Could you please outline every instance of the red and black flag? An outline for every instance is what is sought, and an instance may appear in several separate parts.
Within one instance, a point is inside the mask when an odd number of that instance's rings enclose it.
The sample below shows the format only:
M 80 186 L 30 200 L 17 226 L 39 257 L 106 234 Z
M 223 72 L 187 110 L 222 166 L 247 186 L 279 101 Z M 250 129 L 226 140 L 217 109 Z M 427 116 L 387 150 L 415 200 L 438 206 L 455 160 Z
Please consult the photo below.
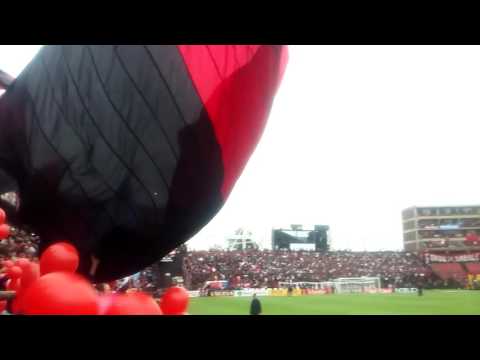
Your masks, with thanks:
M 42 239 L 41 251 L 51 242 L 67 240 L 73 243 L 81 254 L 80 272 L 87 275 L 91 266 L 91 255 L 101 260 L 93 281 L 102 282 L 129 275 L 153 263 L 197 233 L 222 207 L 260 138 L 286 65 L 287 51 L 286 46 L 270 45 L 178 45 L 164 46 L 97 45 L 93 46 L 45 46 L 0 99 L 0 187 L 2 192 L 13 191 L 19 193 L 20 205 L 11 218 L 36 230 Z

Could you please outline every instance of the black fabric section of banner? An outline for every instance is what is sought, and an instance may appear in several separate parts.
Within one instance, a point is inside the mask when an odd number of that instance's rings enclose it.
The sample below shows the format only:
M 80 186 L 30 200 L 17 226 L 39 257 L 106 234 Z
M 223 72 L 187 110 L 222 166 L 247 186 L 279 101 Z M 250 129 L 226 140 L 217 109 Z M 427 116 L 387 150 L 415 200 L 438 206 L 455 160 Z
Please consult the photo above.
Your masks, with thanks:
M 106 45 L 76 46 L 48 46 L 43 48 L 0 100 L 0 189 L 18 189 L 21 202 L 20 212 L 13 217 L 20 223 L 31 226 L 42 237 L 41 252 L 52 242 L 63 240 L 71 241 L 81 253 L 80 273 L 87 275 L 90 267 L 90 255 L 100 257 L 99 269 L 92 280 L 97 282 L 108 281 L 134 273 L 153 263 L 198 232 L 215 214 L 223 204 L 221 189 L 223 178 L 222 156 L 211 122 L 195 89 L 176 46 L 148 46 Z

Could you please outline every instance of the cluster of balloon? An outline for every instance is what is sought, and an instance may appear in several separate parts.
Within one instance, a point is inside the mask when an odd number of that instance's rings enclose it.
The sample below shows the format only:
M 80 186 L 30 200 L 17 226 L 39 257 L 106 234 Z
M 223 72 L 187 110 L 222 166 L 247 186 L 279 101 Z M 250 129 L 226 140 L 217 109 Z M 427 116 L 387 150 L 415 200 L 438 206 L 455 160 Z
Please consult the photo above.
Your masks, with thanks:
M 99 315 L 161 315 L 163 314 L 159 306 L 151 296 L 141 292 L 133 292 L 135 293 L 121 294 L 115 294 L 102 296 L 99 300 Z
M 41 255 L 39 264 L 31 262 L 27 259 L 21 258 L 14 262 L 10 260 L 3 261 L 2 265 L 6 270 L 6 274 L 9 279 L 6 285 L 8 290 L 17 292 L 12 304 L 12 310 L 13 314 L 38 315 L 184 315 L 188 306 L 188 294 L 183 288 L 175 287 L 168 289 L 158 304 L 151 296 L 141 292 L 125 294 L 115 294 L 98 296 L 92 284 L 81 276 L 75 273 L 79 265 L 79 255 L 75 247 L 69 243 L 61 241 L 50 246 Z M 10 235 L 10 228 L 5 223 L 6 218 L 4 210 L 0 209 L 0 240 Z M 4 311 L 7 305 L 5 300 L 0 305 L 0 312 Z
M 29 315 L 96 315 L 98 309 L 96 292 L 89 282 L 80 276 L 74 273 L 62 272 L 53 272 L 42 276 L 31 284 L 25 291 L 21 301 L 22 313 Z
M 121 294 L 98 295 L 91 283 L 76 273 L 79 263 L 79 256 L 77 250 L 70 244 L 66 242 L 59 242 L 46 249 L 40 258 L 40 265 L 32 263 L 25 259 L 19 259 L 14 263 L 10 261 L 7 273 L 11 280 L 16 286 L 14 290 L 18 292 L 12 307 L 14 313 L 29 315 L 163 315 L 183 315 L 187 309 L 188 303 L 188 294 L 183 288 L 177 287 L 170 288 L 162 298 L 159 305 L 151 296 L 141 292 Z
M 124 294 L 114 294 L 101 296 L 99 302 L 99 315 L 187 315 L 187 311 L 189 298 L 187 291 L 183 288 L 179 287 L 170 287 L 165 293 L 158 303 L 150 296 L 142 292 L 136 292 Z
M 22 307 L 21 302 L 26 289 L 28 289 L 32 283 L 40 277 L 40 272 L 38 263 L 31 262 L 26 259 L 19 259 L 15 262 L 22 270 L 22 276 L 21 276 L 19 289 L 17 290 L 15 299 L 13 301 L 12 305 L 12 309 L 13 313 L 18 314 L 22 312 Z
M 7 269 L 6 274 L 9 279 L 6 284 L 7 290 L 12 291 L 17 291 L 20 289 L 21 281 L 21 277 L 23 272 L 21 268 L 18 266 L 12 266 L 8 268 Z
M 67 242 L 58 242 L 47 248 L 41 256 L 39 266 L 30 266 L 25 274 L 26 285 L 22 277 L 21 290 L 17 295 L 18 304 L 16 310 L 27 315 L 97 315 L 97 296 L 95 291 L 87 280 L 75 273 L 79 264 L 79 256 L 76 248 Z
M 20 258 L 14 262 L 10 260 L 3 261 L 2 267 L 6 269 L 5 273 L 9 279 L 6 284 L 6 289 L 9 291 L 16 291 L 16 296 L 12 303 L 12 309 L 14 313 L 19 313 L 19 306 L 20 300 L 22 296 L 23 290 L 31 284 L 33 280 L 39 277 L 38 264 L 32 263 L 26 259 Z
M 4 262 L 3 260 L 2 267 L 3 267 L 8 270 L 8 268 L 12 267 L 14 266 L 14 262 L 10 260 L 5 260 Z
M 9 279 L 6 284 L 7 290 L 12 291 L 17 291 L 20 286 L 20 278 L 22 274 L 22 269 L 18 266 L 11 260 L 7 260 L 2 263 L 2 267 L 6 269 L 6 274 Z M 3 209 L 0 208 L 0 241 L 10 236 L 10 227 L 5 223 L 6 219 L 6 215 Z

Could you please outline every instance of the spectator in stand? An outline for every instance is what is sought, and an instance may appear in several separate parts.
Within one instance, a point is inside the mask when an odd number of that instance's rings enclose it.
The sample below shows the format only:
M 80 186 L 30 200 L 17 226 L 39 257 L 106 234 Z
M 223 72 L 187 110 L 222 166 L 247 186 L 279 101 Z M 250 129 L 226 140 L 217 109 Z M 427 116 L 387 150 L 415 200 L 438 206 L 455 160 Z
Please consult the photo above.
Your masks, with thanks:
M 267 287 L 278 288 L 280 283 L 297 282 L 321 282 L 343 277 L 380 276 L 382 287 L 418 287 L 419 281 L 423 281 L 423 287 L 459 286 L 459 284 L 448 283 L 444 285 L 442 280 L 435 277 L 430 268 L 418 257 L 410 253 L 389 251 L 379 252 L 358 252 L 346 251 L 324 252 L 250 249 L 245 251 L 236 250 L 232 251 L 216 250 L 188 252 L 184 259 L 184 278 L 192 289 L 200 289 L 208 280 L 229 280 L 230 289 L 246 287 Z M 14 259 L 20 257 L 26 257 L 38 262 L 38 249 L 39 237 L 27 229 L 12 228 L 10 237 L 0 241 L 0 259 Z M 150 293 L 159 293 L 158 283 L 162 277 L 156 265 L 139 273 L 136 284 L 126 284 L 122 291 L 135 287 Z M 423 278 L 418 274 L 424 274 Z
M 260 287 L 278 287 L 279 282 L 299 281 L 312 282 L 327 281 L 341 277 L 380 276 L 383 287 L 393 285 L 401 287 L 418 281 L 418 274 L 423 273 L 427 281 L 433 281 L 434 277 L 432 273 L 422 260 L 411 254 L 404 252 L 360 252 L 342 251 L 321 253 L 302 251 L 262 251 L 258 250 L 240 251 L 231 251 L 213 250 L 188 253 L 188 276 L 193 288 L 198 289 L 207 281 L 222 278 L 229 279 L 231 288 L 243 287 L 247 283 Z

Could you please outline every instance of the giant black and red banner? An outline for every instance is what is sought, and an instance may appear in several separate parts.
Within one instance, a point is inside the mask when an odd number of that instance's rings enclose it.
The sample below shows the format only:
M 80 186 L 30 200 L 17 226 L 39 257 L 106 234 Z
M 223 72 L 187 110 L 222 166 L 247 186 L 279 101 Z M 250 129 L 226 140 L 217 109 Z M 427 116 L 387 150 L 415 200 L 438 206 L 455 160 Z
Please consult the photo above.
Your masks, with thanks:
M 3 192 L 13 191 L 20 194 L 20 210 L 6 208 L 10 222 L 32 227 L 42 238 L 41 251 L 52 242 L 66 240 L 74 244 L 81 256 L 79 272 L 88 276 L 93 256 L 101 260 L 92 280 L 96 282 L 107 281 L 134 273 L 153 263 L 190 238 L 209 222 L 223 205 L 262 135 L 274 97 L 285 69 L 287 54 L 284 45 L 62 45 L 43 47 L 33 60 L 0 98 L 0 187 Z

